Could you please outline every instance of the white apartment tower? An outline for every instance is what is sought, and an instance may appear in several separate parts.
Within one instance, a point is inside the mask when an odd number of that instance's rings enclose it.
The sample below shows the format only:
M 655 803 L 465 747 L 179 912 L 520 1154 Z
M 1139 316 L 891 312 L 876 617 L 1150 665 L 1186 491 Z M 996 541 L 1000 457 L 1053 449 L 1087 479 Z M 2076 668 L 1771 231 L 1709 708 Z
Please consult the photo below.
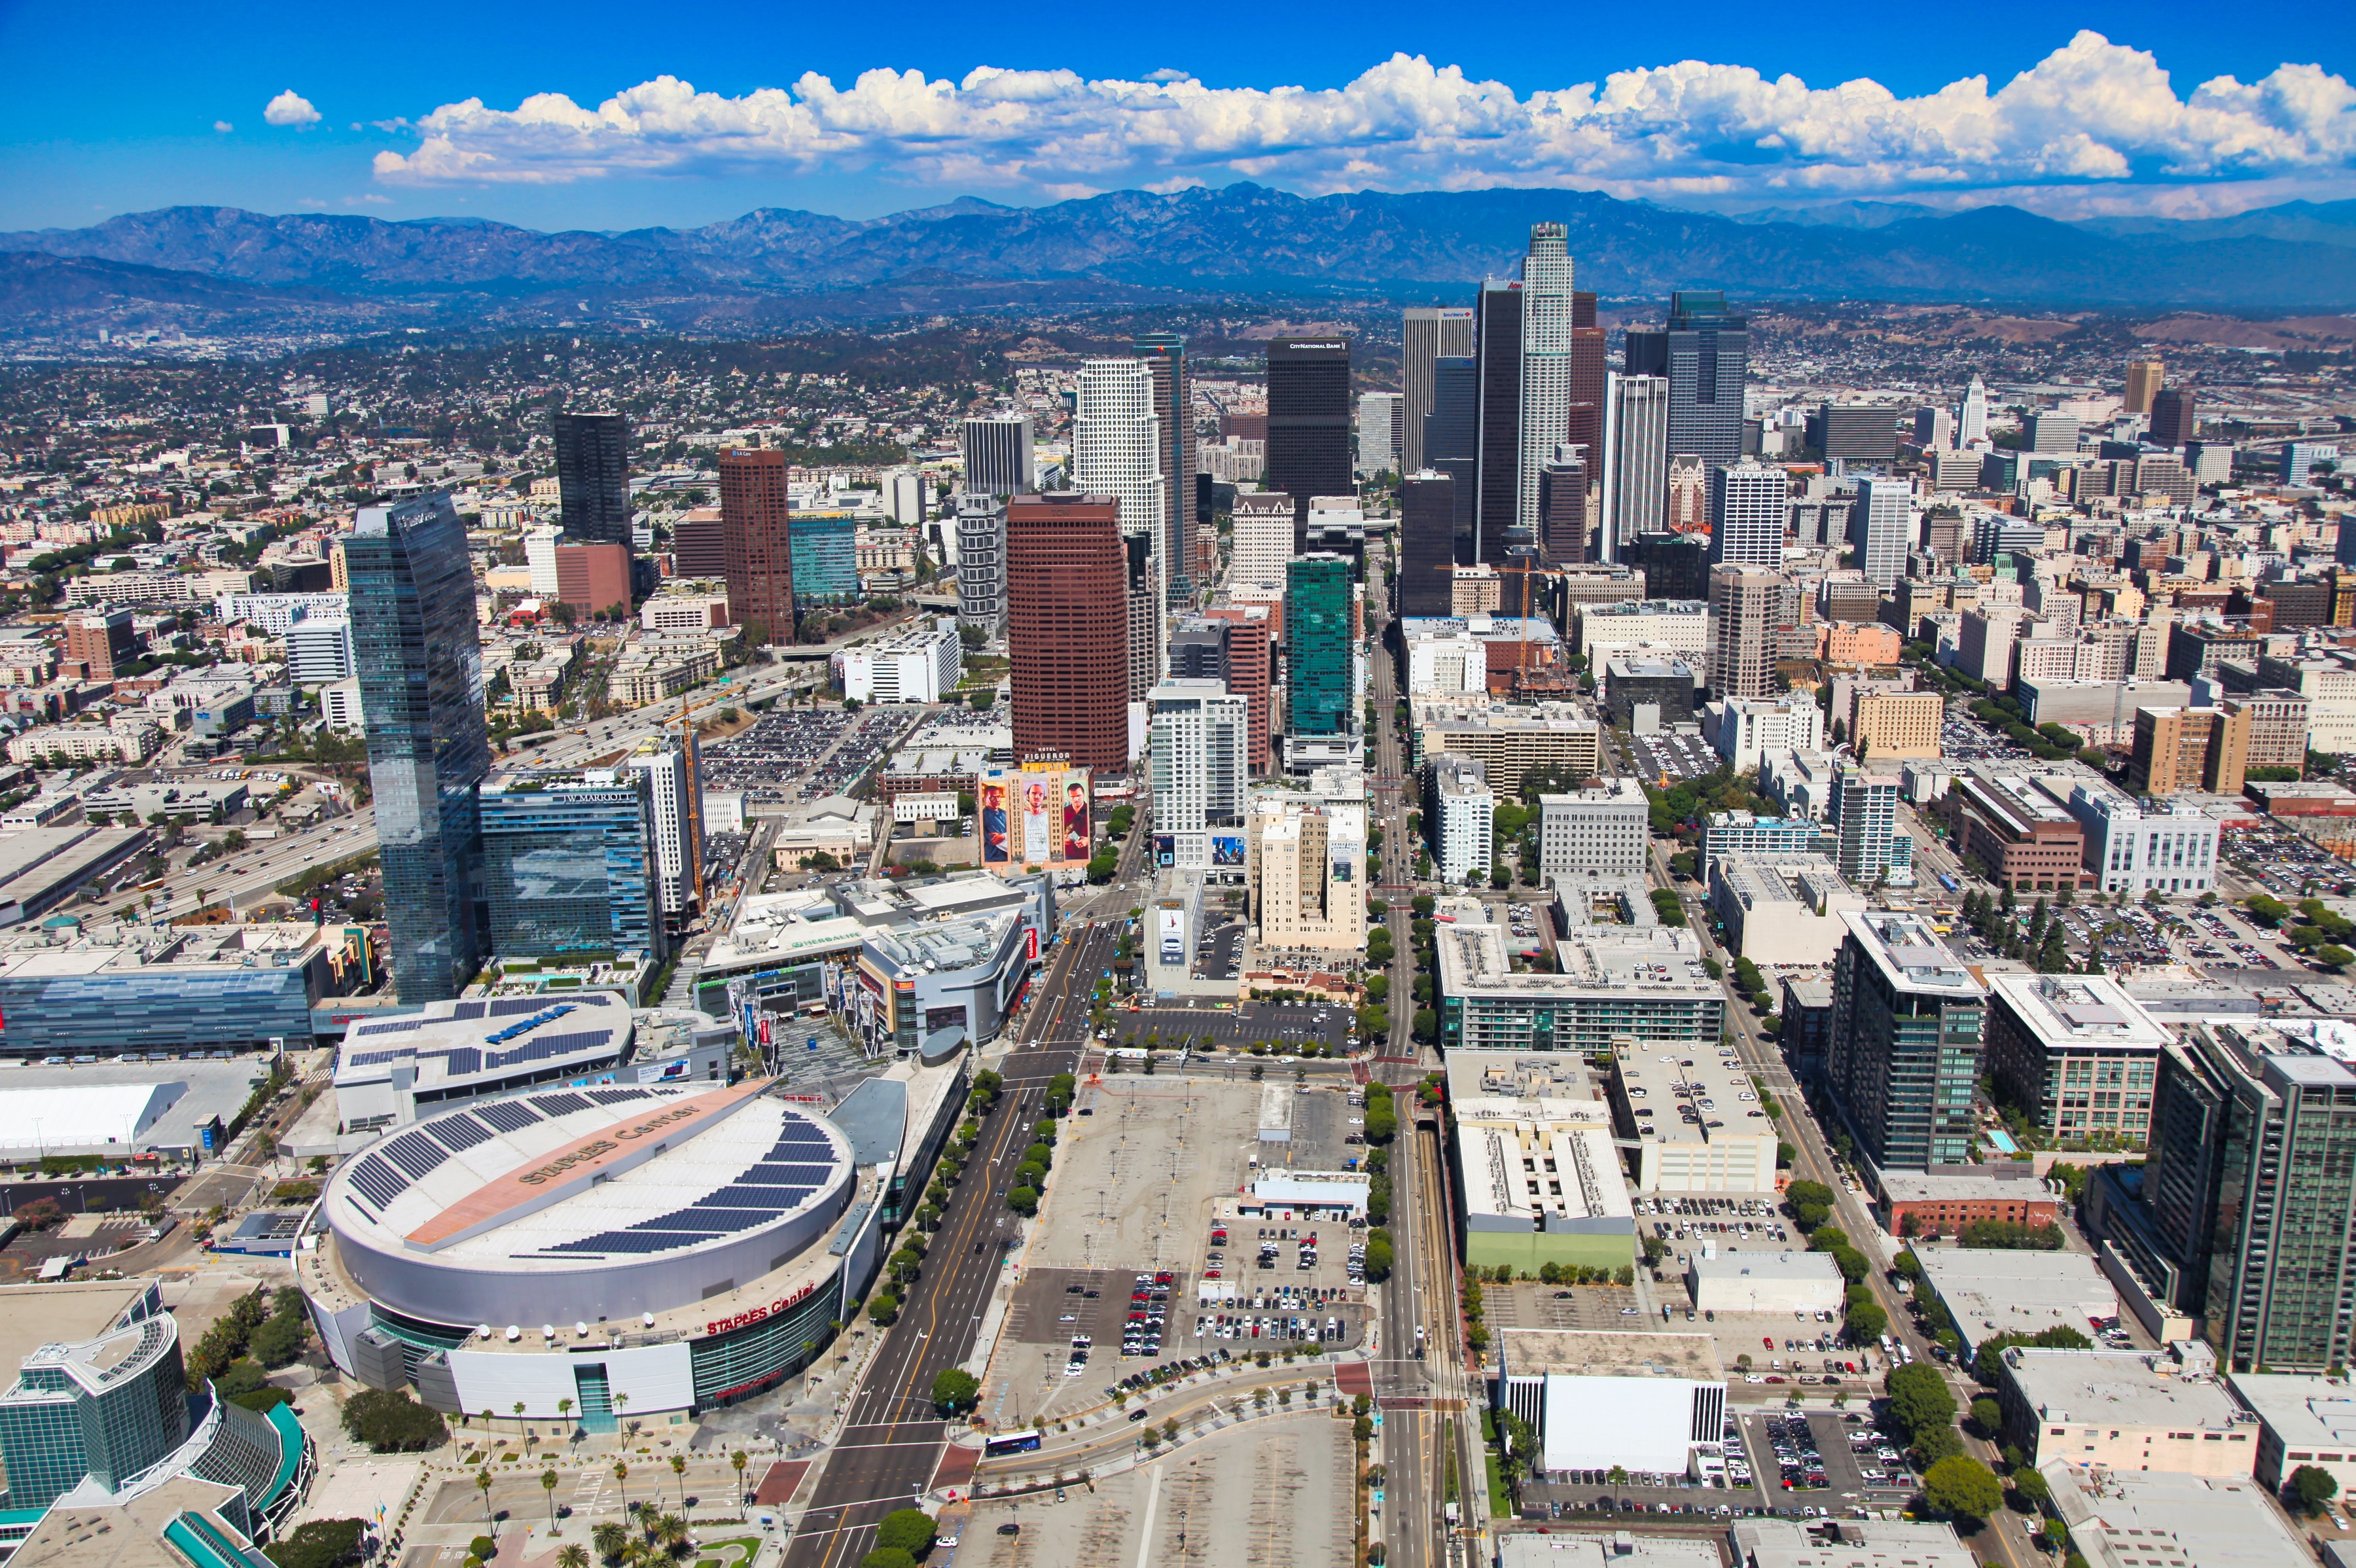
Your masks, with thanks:
M 1358 410 L 1358 452 L 1356 468 L 1361 477 L 1398 471 L 1404 435 L 1404 395 L 1397 392 L 1371 392 L 1360 395 Z
M 1222 682 L 1206 679 L 1172 679 L 1162 682 L 1151 691 L 1149 736 L 1155 828 L 1158 832 L 1184 833 L 1240 821 L 1248 781 L 1249 704 L 1245 695 L 1229 693 Z
M 956 497 L 957 575 L 960 622 L 977 628 L 986 639 L 995 640 L 1006 633 L 1006 498 L 991 492 L 968 490 Z
M 1484 767 L 1477 759 L 1444 753 L 1432 757 L 1430 790 L 1427 804 L 1435 861 L 1441 880 L 1457 883 L 1486 881 L 1494 861 L 1494 795 L 1486 782 Z
M 1294 510 L 1291 497 L 1278 491 L 1237 495 L 1231 511 L 1232 549 L 1227 577 L 1231 585 L 1264 584 L 1281 587 L 1286 582 L 1288 564 L 1294 558 Z
M 1711 564 L 1742 564 L 1781 568 L 1789 515 L 1789 482 L 1783 469 L 1746 459 L 1734 465 L 1713 465 L 1708 473 Z
M 560 528 L 542 527 L 528 530 L 524 541 L 526 562 L 532 595 L 543 598 L 553 598 L 560 592 L 555 550 L 562 536 Z
M 1539 474 L 1568 431 L 1573 360 L 1573 264 L 1567 249 L 1567 229 L 1560 223 L 1542 222 L 1532 225 L 1523 264 L 1519 458 L 1515 521 L 1523 528 L 1537 531 Z
M 1119 503 L 1119 527 L 1125 539 L 1144 539 L 1145 581 L 1130 595 L 1129 700 L 1142 701 L 1161 677 L 1167 660 L 1163 627 L 1168 575 L 1161 545 L 1165 525 L 1165 503 L 1152 370 L 1136 359 L 1097 359 L 1085 361 L 1078 374 L 1072 445 L 1074 489 L 1085 494 L 1113 496 Z
M 1669 386 L 1665 377 L 1624 375 L 1615 372 L 1607 377 L 1600 536 L 1601 558 L 1610 563 L 1620 559 L 1620 547 L 1638 534 L 1665 530 Z
M 1646 869 L 1649 845 L 1649 803 L 1640 784 L 1632 778 L 1599 781 L 1575 792 L 1540 795 L 1539 871 L 1542 877 L 1558 873 L 1641 876 Z
M 701 789 L 697 739 L 691 730 L 683 736 L 663 735 L 640 742 L 626 764 L 648 774 L 657 878 L 661 910 L 669 922 L 682 924 L 695 903 L 695 869 L 702 855 Z
M 1878 589 L 1892 589 L 1901 575 L 1913 533 L 1912 485 L 1907 481 L 1886 478 L 1864 478 L 1858 480 L 1856 499 L 1851 510 L 1848 538 L 1856 553 L 1856 564 Z

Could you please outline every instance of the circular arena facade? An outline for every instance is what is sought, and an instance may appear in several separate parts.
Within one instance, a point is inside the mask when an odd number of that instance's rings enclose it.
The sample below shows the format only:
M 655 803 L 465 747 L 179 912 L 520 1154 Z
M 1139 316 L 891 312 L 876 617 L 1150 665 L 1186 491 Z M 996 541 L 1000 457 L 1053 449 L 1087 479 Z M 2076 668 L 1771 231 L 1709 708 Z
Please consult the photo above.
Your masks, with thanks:
M 880 1206 L 843 1133 L 823 1117 L 750 1083 L 729 1088 L 573 1087 L 470 1104 L 403 1128 L 343 1164 L 315 1210 L 316 1246 L 298 1255 L 298 1271 L 327 1346 L 341 1368 L 371 1387 L 413 1382 L 424 1402 L 450 1412 L 526 1410 L 525 1420 L 608 1427 L 619 1411 L 640 1422 L 723 1403 L 766 1388 L 805 1365 L 828 1337 L 873 1266 Z

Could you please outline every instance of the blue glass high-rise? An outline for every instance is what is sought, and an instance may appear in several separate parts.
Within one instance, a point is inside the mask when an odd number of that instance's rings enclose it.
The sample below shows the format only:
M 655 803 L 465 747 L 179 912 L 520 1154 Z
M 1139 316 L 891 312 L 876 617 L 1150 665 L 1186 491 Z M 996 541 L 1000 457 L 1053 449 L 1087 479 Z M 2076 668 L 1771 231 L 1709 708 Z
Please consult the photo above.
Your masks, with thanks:
M 363 508 L 345 543 L 355 656 L 367 725 L 373 801 L 384 883 L 391 972 L 402 1002 L 418 1003 L 455 997 L 483 959 L 481 845 L 477 789 L 488 765 L 473 575 L 462 525 L 446 494 L 435 493 L 388 506 Z

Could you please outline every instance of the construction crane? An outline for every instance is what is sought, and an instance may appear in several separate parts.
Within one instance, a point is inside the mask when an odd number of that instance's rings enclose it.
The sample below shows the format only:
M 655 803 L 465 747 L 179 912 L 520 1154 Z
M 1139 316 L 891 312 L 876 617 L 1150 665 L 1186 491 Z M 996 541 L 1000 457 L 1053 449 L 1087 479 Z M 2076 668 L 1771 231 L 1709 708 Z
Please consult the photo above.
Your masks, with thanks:
M 1527 624 L 1530 618 L 1530 578 L 1534 576 L 1560 579 L 1568 575 L 1563 570 L 1532 565 L 1527 556 L 1514 557 L 1512 564 L 1493 565 L 1492 569 L 1496 575 L 1518 576 L 1521 580 L 1520 635 L 1517 639 L 1516 677 L 1526 668 L 1529 645 Z M 1452 574 L 1461 569 L 1455 563 L 1447 563 L 1432 568 Z

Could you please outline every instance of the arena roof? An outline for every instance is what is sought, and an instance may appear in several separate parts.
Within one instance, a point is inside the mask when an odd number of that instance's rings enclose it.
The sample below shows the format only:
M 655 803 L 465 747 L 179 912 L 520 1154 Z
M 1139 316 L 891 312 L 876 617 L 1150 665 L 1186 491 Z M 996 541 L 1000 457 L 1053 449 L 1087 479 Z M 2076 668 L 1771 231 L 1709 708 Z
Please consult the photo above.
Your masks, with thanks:
M 438 1322 L 492 1324 L 663 1311 L 764 1274 L 825 1238 L 849 1201 L 855 1176 L 848 1141 L 822 1118 L 762 1093 L 766 1081 L 717 1090 L 608 1087 L 557 1090 L 476 1104 L 425 1120 L 345 1165 L 332 1180 L 323 1206 L 353 1283 L 387 1305 Z

